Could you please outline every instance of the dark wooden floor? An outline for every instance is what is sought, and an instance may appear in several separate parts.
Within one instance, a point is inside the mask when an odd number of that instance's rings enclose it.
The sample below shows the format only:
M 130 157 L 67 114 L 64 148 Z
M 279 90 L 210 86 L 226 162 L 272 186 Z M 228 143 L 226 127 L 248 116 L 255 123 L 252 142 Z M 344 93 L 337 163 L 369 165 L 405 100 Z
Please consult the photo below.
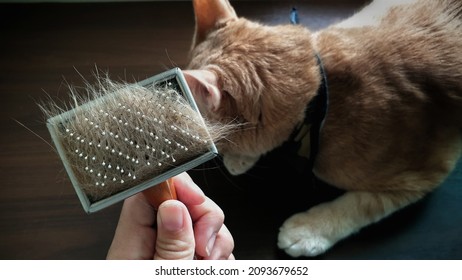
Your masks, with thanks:
M 66 98 L 66 83 L 82 85 L 81 75 L 90 80 L 95 66 L 108 72 L 112 77 L 131 81 L 143 79 L 175 66 L 185 66 L 194 24 L 192 5 L 188 2 L 162 2 L 91 4 L 0 4 L 0 132 L 0 259 L 104 259 L 110 244 L 121 207 L 121 203 L 91 215 L 85 214 L 57 156 L 47 144 L 50 140 L 43 118 L 36 104 L 50 96 L 54 98 Z M 190 172 L 198 183 L 225 211 L 227 224 L 234 236 L 236 244 L 235 255 L 241 259 L 284 259 L 289 258 L 275 247 L 278 227 L 290 214 L 336 196 L 339 192 L 329 187 L 311 187 L 307 184 L 295 184 L 300 177 L 286 157 L 282 148 L 261 160 L 256 168 L 246 175 L 235 177 L 226 174 L 218 159 Z M 410 207 L 342 242 L 320 258 L 325 259 L 462 259 L 462 212 L 460 208 L 462 200 L 462 165 L 441 188 L 421 202 Z M 232 1 L 238 14 L 271 24 L 287 23 L 290 9 L 295 5 L 300 11 L 301 23 L 315 30 L 348 16 L 366 1 L 332 1 L 286 1 L 270 2 Z M 37 135 L 20 126 L 16 121 L 25 125 Z M 275 186 L 277 180 L 284 182 Z

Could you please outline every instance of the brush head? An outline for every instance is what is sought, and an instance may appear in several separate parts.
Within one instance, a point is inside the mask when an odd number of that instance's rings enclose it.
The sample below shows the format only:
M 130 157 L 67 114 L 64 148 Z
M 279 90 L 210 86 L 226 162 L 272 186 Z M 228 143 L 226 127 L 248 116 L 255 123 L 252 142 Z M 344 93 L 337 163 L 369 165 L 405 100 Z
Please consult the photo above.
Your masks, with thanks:
M 53 104 L 45 110 L 48 115 L 47 126 L 68 174 L 85 210 L 90 213 L 101 209 L 157 184 L 169 178 L 211 159 L 218 154 L 207 126 L 200 114 L 180 69 L 176 68 L 135 84 L 115 83 L 108 79 L 100 80 L 97 86 L 88 87 L 88 94 L 84 97 L 73 94 L 74 105 L 67 112 Z

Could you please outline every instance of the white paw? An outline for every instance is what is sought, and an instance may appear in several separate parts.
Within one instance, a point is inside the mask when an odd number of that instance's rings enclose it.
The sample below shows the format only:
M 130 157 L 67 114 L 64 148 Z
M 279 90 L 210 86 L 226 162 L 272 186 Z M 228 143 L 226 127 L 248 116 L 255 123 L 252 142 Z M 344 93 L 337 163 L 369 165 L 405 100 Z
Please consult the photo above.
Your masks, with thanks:
M 324 235 L 323 236 L 322 223 L 318 223 L 314 217 L 308 213 L 300 213 L 293 216 L 286 221 L 280 229 L 278 240 L 278 247 L 283 250 L 289 255 L 293 257 L 307 256 L 310 257 L 320 255 L 330 248 L 335 243 Z
M 236 155 L 224 155 L 223 158 L 224 164 L 230 174 L 234 175 L 238 175 L 242 174 L 246 172 L 254 166 L 257 161 L 258 161 L 259 157 L 252 157 Z

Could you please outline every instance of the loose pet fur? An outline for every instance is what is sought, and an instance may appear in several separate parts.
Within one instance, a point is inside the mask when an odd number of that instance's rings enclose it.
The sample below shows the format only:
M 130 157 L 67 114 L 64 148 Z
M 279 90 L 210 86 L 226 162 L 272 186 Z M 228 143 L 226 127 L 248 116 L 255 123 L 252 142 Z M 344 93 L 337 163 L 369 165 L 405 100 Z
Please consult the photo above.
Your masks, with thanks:
M 181 71 L 177 68 L 164 72 L 138 83 L 117 82 L 110 79 L 108 75 L 100 76 L 97 70 L 95 85 L 88 82 L 82 91 L 70 86 L 71 104 L 59 104 L 52 99 L 39 105 L 47 119 L 47 125 L 53 141 L 85 210 L 89 213 L 102 209 L 127 197 L 151 187 L 179 173 L 194 167 L 216 156 L 216 149 L 213 142 L 225 138 L 226 134 L 236 128 L 232 125 L 214 124 L 203 120 L 186 87 Z M 162 184 L 149 192 L 160 195 L 159 189 L 167 184 Z M 158 201 L 159 197 L 149 195 L 149 200 Z M 169 188 L 169 198 L 174 197 Z
M 228 0 L 194 0 L 196 28 L 191 51 L 191 61 L 185 75 L 200 109 L 206 118 L 225 123 L 232 121 L 244 124 L 239 131 L 228 137 L 230 141 L 218 144 L 218 150 L 223 156 L 225 166 L 231 174 L 242 174 L 251 168 L 261 156 L 286 142 L 296 127 L 303 121 L 307 105 L 316 94 L 322 80 L 316 54 L 321 57 L 326 72 L 329 90 L 329 105 L 327 115 L 319 137 L 320 144 L 313 171 L 320 180 L 347 191 L 336 199 L 292 216 L 281 227 L 277 245 L 292 257 L 320 255 L 342 239 L 402 208 L 420 199 L 441 184 L 453 169 L 461 152 L 462 94 L 462 1 L 454 0 L 388 1 L 384 0 L 374 1 L 351 18 L 314 33 L 304 27 L 291 25 L 269 26 L 238 17 Z

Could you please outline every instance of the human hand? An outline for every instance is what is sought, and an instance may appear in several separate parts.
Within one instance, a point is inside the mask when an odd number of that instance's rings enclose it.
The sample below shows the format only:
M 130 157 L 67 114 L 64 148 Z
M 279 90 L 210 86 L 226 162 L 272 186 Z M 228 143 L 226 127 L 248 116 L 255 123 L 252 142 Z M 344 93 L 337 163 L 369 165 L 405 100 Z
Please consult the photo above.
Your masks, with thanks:
M 173 178 L 178 200 L 169 200 L 162 203 L 157 212 L 153 208 L 142 193 L 133 196 L 125 200 L 113 241 L 107 255 L 107 259 L 192 259 L 196 258 L 203 259 L 234 259 L 232 252 L 234 244 L 231 234 L 223 223 L 224 219 L 223 211 L 211 200 L 205 196 L 201 189 L 194 183 L 187 173 L 183 173 Z

